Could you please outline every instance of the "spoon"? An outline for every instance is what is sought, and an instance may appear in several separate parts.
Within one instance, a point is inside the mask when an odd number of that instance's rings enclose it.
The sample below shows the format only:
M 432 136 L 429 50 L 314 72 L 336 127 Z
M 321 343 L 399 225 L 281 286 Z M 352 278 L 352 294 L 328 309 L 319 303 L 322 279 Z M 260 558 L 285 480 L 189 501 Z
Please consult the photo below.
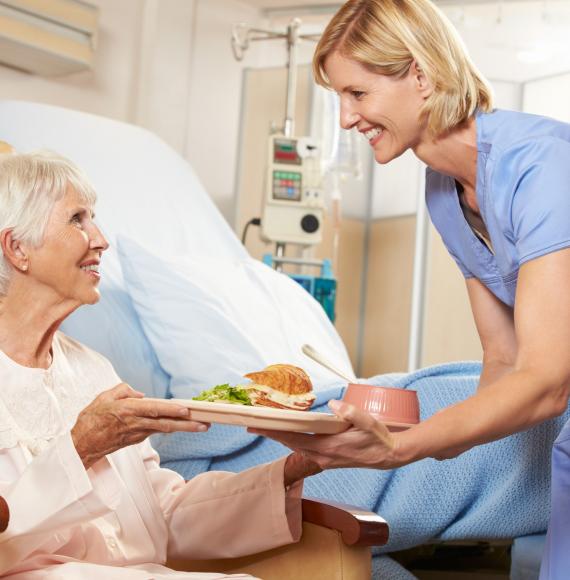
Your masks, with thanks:
M 302 346 L 302 352 L 307 356 L 322 366 L 326 368 L 333 373 L 347 381 L 349 383 L 355 383 L 359 381 L 354 377 L 350 378 L 331 364 L 328 360 L 315 349 L 311 346 L 307 344 Z

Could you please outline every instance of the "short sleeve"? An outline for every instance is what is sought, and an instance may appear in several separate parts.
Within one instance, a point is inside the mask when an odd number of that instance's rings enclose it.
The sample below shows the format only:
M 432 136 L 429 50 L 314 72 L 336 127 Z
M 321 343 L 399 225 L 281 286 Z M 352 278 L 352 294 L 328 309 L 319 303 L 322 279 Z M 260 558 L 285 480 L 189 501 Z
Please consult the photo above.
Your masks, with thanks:
M 450 255 L 456 263 L 465 279 L 473 278 L 474 276 L 473 274 L 456 253 L 451 250 L 449 246 L 445 242 L 443 239 L 444 244 Z
M 544 137 L 506 153 L 502 166 L 502 170 L 510 173 L 516 180 L 512 186 L 511 223 L 513 240 L 517 250 L 519 266 L 530 260 L 570 246 L 570 143 L 554 137 Z

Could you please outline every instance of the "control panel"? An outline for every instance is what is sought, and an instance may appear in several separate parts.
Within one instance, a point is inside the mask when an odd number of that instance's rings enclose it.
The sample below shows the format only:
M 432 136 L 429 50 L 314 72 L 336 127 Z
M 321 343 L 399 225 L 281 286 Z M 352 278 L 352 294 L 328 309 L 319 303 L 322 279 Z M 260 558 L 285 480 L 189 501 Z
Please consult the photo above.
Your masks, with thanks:
M 261 228 L 261 235 L 264 240 L 277 243 L 293 243 L 303 245 L 319 244 L 322 240 L 322 229 L 324 213 L 323 184 L 320 147 L 316 141 L 307 137 L 286 137 L 282 135 L 271 135 L 268 144 L 268 157 L 265 192 Z

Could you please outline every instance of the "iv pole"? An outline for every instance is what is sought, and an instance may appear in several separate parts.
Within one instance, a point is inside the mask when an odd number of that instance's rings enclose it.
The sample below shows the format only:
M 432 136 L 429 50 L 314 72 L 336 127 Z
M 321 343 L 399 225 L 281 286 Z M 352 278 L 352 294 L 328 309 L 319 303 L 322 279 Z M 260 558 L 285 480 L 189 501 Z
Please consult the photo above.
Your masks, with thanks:
M 319 40 L 320 34 L 299 34 L 301 22 L 299 18 L 293 18 L 284 32 L 278 32 L 266 29 L 253 28 L 243 23 L 234 26 L 231 39 L 234 56 L 238 61 L 242 61 L 245 50 L 249 49 L 250 42 L 268 40 L 286 39 L 288 52 L 287 69 L 287 84 L 285 117 L 283 129 L 284 136 L 291 137 L 294 132 L 295 99 L 297 84 L 297 64 L 298 44 L 300 40 Z
M 242 23 L 234 26 L 231 40 L 234 57 L 239 61 L 243 60 L 244 53 L 249 47 L 250 42 L 268 40 L 286 39 L 288 56 L 287 63 L 287 79 L 286 106 L 283 133 L 285 137 L 291 137 L 294 133 L 295 102 L 297 85 L 297 66 L 298 44 L 300 40 L 319 40 L 320 34 L 299 34 L 301 22 L 299 18 L 293 18 L 284 32 L 278 32 L 266 29 L 254 28 Z M 276 242 L 276 256 L 279 260 L 284 257 L 286 244 L 282 242 Z M 277 269 L 281 270 L 280 264 Z

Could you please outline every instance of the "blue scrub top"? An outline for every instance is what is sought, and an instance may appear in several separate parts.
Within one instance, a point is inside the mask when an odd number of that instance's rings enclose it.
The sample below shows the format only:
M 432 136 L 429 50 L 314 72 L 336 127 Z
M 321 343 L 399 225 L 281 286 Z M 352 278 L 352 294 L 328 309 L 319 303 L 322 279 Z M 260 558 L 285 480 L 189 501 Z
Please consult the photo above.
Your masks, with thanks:
M 466 278 L 476 277 L 498 298 L 507 305 L 514 307 L 519 268 L 527 261 L 570 246 L 570 125 L 547 118 L 516 112 L 497 110 L 491 113 L 479 113 L 476 118 L 478 157 L 477 165 L 476 193 L 482 219 L 487 228 L 494 253 L 489 250 L 473 232 L 463 215 L 454 179 L 429 169 L 426 178 L 426 201 L 431 218 L 445 245 Z M 562 431 L 553 448 L 552 477 L 552 509 L 547 540 L 542 562 L 540 580 L 570 580 L 570 421 Z
M 513 308 L 519 267 L 527 261 L 570 246 L 570 125 L 549 118 L 511 111 L 496 110 L 491 113 L 478 113 L 476 119 L 478 153 L 476 191 L 480 212 L 488 231 L 494 254 L 476 236 L 465 219 L 459 201 L 454 179 L 428 168 L 426 178 L 426 200 L 430 216 L 444 243 L 466 278 L 476 277 L 503 302 Z

